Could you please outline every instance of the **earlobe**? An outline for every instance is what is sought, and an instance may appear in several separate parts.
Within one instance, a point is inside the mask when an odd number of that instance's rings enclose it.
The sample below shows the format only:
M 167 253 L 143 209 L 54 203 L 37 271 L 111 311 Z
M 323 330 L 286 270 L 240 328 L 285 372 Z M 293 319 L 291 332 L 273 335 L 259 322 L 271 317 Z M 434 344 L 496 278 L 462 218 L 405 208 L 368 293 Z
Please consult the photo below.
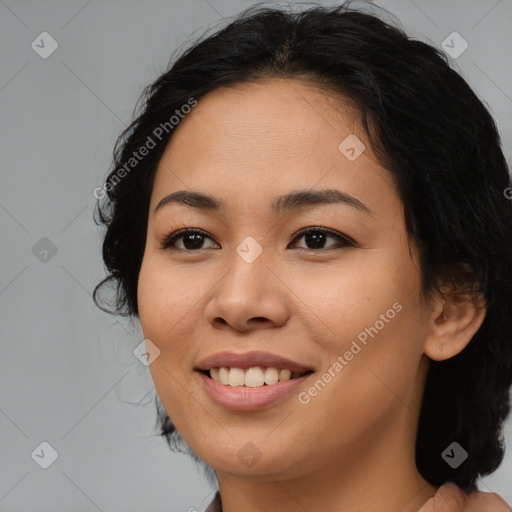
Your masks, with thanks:
M 424 353 L 431 359 L 439 361 L 449 359 L 462 351 L 469 343 L 484 321 L 486 310 L 485 300 L 482 294 L 459 294 L 452 291 L 435 299 L 432 305 L 432 312 L 428 332 L 425 340 Z

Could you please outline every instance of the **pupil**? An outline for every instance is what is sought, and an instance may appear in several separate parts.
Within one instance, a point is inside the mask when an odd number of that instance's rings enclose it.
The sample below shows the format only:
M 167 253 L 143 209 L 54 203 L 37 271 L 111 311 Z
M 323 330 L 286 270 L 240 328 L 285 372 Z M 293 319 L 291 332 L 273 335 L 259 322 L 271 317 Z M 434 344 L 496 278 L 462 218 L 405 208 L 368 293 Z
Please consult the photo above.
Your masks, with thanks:
M 315 234 L 311 233 L 306 234 L 305 239 L 306 241 L 308 237 L 313 240 L 313 247 L 311 248 L 322 248 L 323 244 L 326 234 L 324 233 L 315 232 Z M 309 245 L 311 244 L 306 244 Z
M 197 234 L 192 234 L 186 235 L 183 239 L 183 243 L 184 245 L 187 249 L 200 247 L 202 242 L 202 236 L 204 235 L 199 234 L 195 233 Z M 186 243 L 192 240 L 195 240 L 191 243 L 193 244 L 188 243 Z

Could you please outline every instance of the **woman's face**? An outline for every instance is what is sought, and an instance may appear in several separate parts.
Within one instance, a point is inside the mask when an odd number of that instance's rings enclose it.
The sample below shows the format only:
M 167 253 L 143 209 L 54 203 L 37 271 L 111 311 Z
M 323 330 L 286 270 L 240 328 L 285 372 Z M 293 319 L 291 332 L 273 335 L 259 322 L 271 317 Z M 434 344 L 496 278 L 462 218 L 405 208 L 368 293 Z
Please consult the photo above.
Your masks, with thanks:
M 146 246 L 138 284 L 138 303 L 143 334 L 161 351 L 150 367 L 160 400 L 184 439 L 196 454 L 218 471 L 262 477 L 296 477 L 333 464 L 338 465 L 367 456 L 369 463 L 391 445 L 413 464 L 416 421 L 428 363 L 423 351 L 431 312 L 421 298 L 419 269 L 414 251 L 409 249 L 401 203 L 388 172 L 379 165 L 352 109 L 311 85 L 295 80 L 273 80 L 217 90 L 203 97 L 176 129 L 157 169 L 150 205 Z M 289 359 L 314 372 L 294 384 L 278 383 L 260 387 L 229 388 L 216 384 L 197 370 L 204 359 L 226 350 L 238 354 L 259 350 Z M 162 199 L 177 191 L 196 192 L 213 197 L 223 208 L 213 209 L 171 200 L 155 210 Z M 317 194 L 325 190 L 338 191 L 342 200 L 308 201 L 281 200 L 277 209 L 272 206 L 280 197 L 300 192 Z M 163 247 L 162 240 L 183 227 L 205 233 L 183 234 Z M 266 393 L 273 385 L 289 392 L 270 400 Z M 297 234 L 304 227 L 326 228 L 330 233 Z M 228 390 L 247 395 L 229 402 Z M 214 387 L 221 398 L 214 398 L 207 389 Z M 249 366 L 264 366 L 260 360 Z

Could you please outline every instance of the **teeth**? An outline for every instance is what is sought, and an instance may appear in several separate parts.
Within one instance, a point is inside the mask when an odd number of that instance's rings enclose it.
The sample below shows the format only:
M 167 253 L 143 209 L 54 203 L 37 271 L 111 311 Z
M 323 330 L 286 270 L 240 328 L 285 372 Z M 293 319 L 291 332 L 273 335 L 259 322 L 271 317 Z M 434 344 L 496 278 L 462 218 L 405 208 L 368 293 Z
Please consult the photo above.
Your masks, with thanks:
M 279 380 L 280 382 L 287 381 L 291 379 L 291 371 L 286 369 L 283 369 L 279 371 Z
M 279 373 L 277 369 L 275 368 L 269 367 L 265 369 L 264 376 L 265 384 L 270 385 L 277 383 L 279 379 L 278 377 Z
M 245 374 L 244 370 L 237 368 L 231 368 L 229 371 L 228 382 L 230 386 L 244 386 Z
M 264 379 L 264 375 L 263 371 L 259 366 L 254 368 L 250 368 L 245 371 L 245 386 L 250 387 L 259 387 L 263 386 L 265 382 Z M 232 369 L 230 372 L 231 373 Z
M 221 367 L 220 369 L 219 367 L 219 375 L 218 373 L 219 378 L 218 382 L 219 382 L 225 385 L 228 385 L 229 377 L 229 369 L 225 367 Z
M 210 377 L 217 382 L 226 385 L 234 387 L 244 386 L 249 387 L 261 387 L 264 385 L 272 385 L 278 382 L 285 382 L 303 375 L 299 372 L 292 372 L 287 369 L 279 369 L 272 367 L 263 368 L 261 367 L 252 367 L 246 370 L 238 368 L 216 367 L 210 369 Z

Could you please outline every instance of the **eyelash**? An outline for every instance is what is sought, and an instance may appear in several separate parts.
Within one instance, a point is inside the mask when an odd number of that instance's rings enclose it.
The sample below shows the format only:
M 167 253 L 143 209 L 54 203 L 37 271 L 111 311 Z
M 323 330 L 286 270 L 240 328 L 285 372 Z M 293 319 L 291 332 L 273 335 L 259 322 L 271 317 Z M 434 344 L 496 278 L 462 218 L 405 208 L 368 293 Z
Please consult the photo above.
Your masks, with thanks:
M 309 249 L 304 247 L 298 248 L 302 250 L 317 253 L 321 253 L 335 249 L 350 247 L 357 247 L 356 243 L 348 237 L 337 232 L 323 227 L 317 227 L 311 226 L 302 229 L 296 233 L 292 241 L 292 242 L 310 233 L 321 233 L 325 235 L 333 236 L 339 240 L 338 244 L 330 247 L 317 249 Z M 197 228 L 184 228 L 186 229 L 181 229 L 164 236 L 160 241 L 160 248 L 164 250 L 169 250 L 189 252 L 199 252 L 206 249 L 201 248 L 196 250 L 184 249 L 172 247 L 176 240 L 190 234 L 200 234 L 213 240 L 204 230 Z

